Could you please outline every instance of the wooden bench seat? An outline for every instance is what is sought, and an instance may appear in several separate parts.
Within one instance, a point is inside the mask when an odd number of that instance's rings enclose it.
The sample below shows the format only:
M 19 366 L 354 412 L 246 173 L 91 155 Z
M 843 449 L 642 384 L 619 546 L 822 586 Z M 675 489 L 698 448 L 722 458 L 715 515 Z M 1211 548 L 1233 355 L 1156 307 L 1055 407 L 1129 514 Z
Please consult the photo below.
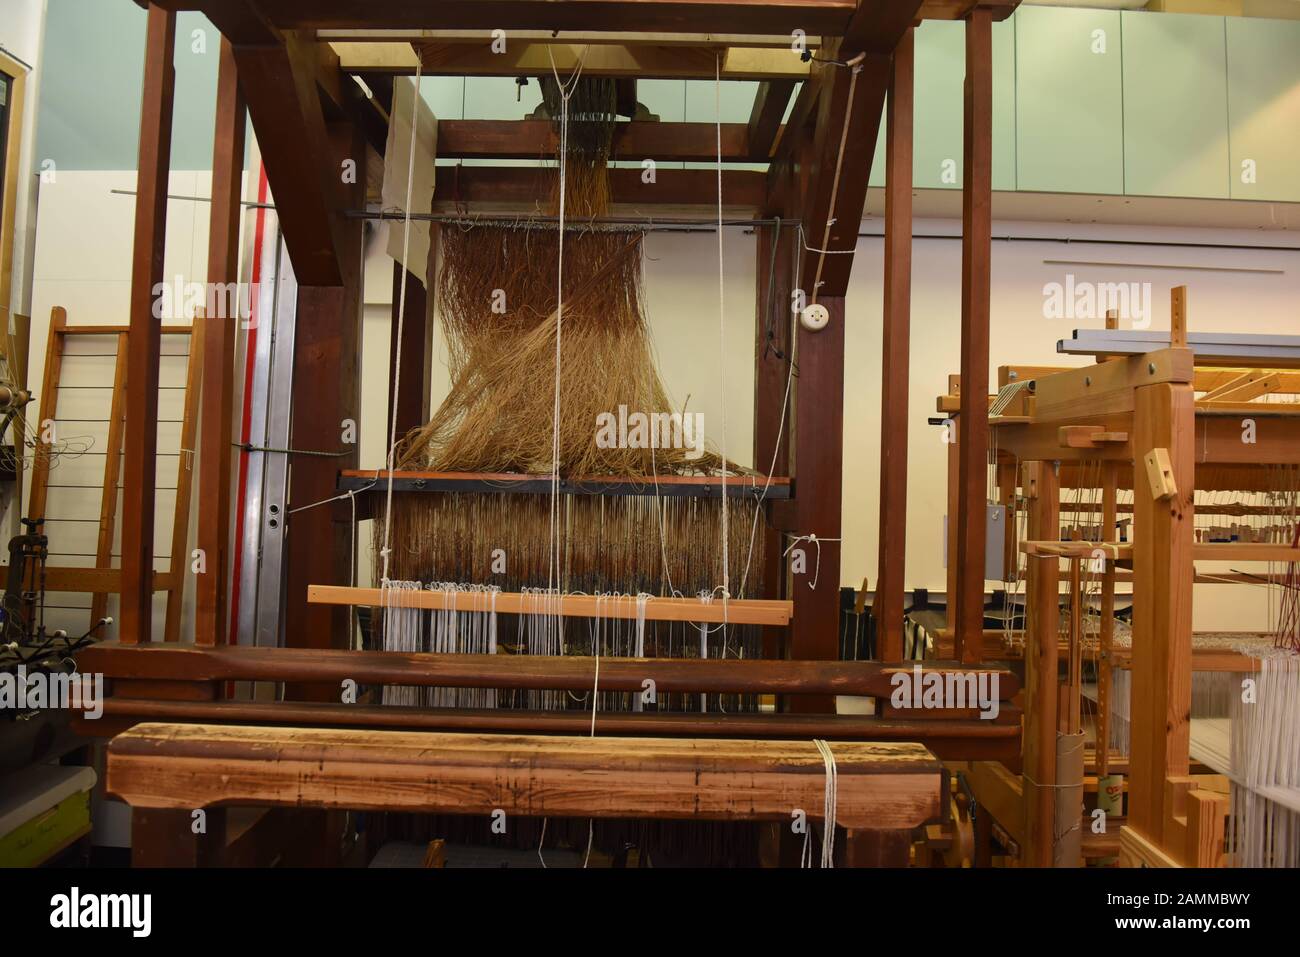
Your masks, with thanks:
M 280 806 L 487 815 L 496 810 L 527 816 L 789 821 L 797 808 L 813 819 L 822 817 L 826 767 L 814 742 L 696 739 L 468 734 L 336 729 L 143 723 L 113 739 L 107 751 L 107 791 L 138 809 L 192 809 L 230 805 Z M 902 832 L 939 817 L 943 782 L 941 763 L 920 744 L 831 742 L 838 772 L 837 823 L 848 829 Z

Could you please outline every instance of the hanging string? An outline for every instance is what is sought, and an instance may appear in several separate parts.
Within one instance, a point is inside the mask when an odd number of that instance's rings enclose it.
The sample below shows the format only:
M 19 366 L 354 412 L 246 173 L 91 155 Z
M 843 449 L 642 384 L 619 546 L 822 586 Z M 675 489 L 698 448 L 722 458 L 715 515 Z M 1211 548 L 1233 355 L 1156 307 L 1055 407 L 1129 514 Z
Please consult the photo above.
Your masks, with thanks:
M 815 572 L 812 581 L 808 583 L 811 590 L 815 590 L 819 576 L 821 547 L 821 542 L 841 542 L 842 538 L 821 538 L 812 533 L 805 535 L 795 536 L 782 555 L 787 556 L 802 541 L 807 541 L 816 546 Z
M 722 590 L 724 659 L 726 648 L 726 628 L 728 621 L 728 603 L 730 598 L 727 463 L 726 434 L 727 430 L 726 407 L 725 368 L 727 358 L 724 283 L 722 166 L 720 73 L 721 53 L 715 56 L 715 125 L 717 156 L 716 168 L 717 188 L 718 292 L 720 353 L 718 371 L 720 395 L 721 438 L 720 442 L 721 462 L 721 492 Z
M 558 534 L 559 504 L 560 436 L 563 300 L 563 273 L 566 212 L 569 102 L 581 76 L 586 54 L 585 48 L 569 80 L 561 83 L 552 50 L 548 45 L 548 55 L 561 102 L 561 114 L 559 156 L 559 189 L 556 322 L 555 345 L 551 486 L 548 571 L 548 590 L 559 590 L 561 583 L 556 580 L 560 569 L 560 542 Z
M 810 299 L 811 303 L 816 303 L 826 254 L 830 239 L 831 228 L 836 221 L 834 215 L 849 130 L 856 85 L 858 75 L 862 68 L 862 62 L 865 58 L 865 53 L 861 53 L 843 64 L 850 69 L 850 81 L 841 136 L 830 197 L 828 216 L 824 230 Z
M 403 226 L 403 247 L 402 262 L 404 268 L 409 256 L 409 247 L 419 107 L 421 101 L 420 86 L 422 74 L 422 58 L 417 58 L 413 95 L 406 195 Z M 391 550 L 390 539 L 393 484 L 393 472 L 395 465 L 397 418 L 395 414 L 391 417 L 387 463 L 388 475 L 383 534 L 381 588 L 387 588 Z M 400 287 L 397 319 L 395 352 L 393 357 L 394 377 L 391 409 L 397 410 L 402 364 L 403 330 L 407 283 L 403 282 Z

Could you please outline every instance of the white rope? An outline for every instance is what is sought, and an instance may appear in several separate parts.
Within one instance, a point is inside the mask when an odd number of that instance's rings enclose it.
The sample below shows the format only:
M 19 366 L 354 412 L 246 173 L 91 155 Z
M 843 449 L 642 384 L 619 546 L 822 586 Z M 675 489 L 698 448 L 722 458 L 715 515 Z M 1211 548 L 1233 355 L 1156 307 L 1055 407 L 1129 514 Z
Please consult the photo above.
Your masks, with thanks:
M 815 571 L 812 581 L 808 583 L 811 590 L 815 590 L 819 578 L 820 566 L 821 542 L 841 542 L 842 538 L 820 538 L 815 534 L 796 536 L 785 550 L 782 556 L 786 556 L 802 541 L 808 541 L 816 546 L 816 560 Z
M 567 185 L 567 145 L 569 114 L 569 101 L 579 81 L 587 53 L 585 48 L 570 79 L 563 84 L 560 80 L 551 47 L 547 46 L 552 72 L 561 100 L 561 122 L 559 152 L 559 196 L 555 354 L 550 519 L 548 546 L 548 590 L 561 587 L 556 578 L 560 570 L 560 544 L 558 532 L 559 505 L 560 433 L 562 347 L 563 299 L 563 271 Z
M 387 462 L 388 475 L 383 532 L 381 588 L 387 588 L 390 553 L 391 508 L 393 488 L 393 475 L 396 440 L 398 398 L 400 386 L 404 315 L 407 283 L 403 282 L 400 286 L 396 334 L 396 343 L 393 359 L 394 379 L 391 409 L 395 410 L 391 418 Z M 402 262 L 404 270 L 408 259 L 412 205 L 414 170 L 419 112 L 419 107 L 421 100 L 420 85 L 422 74 L 422 61 L 418 57 L 414 83 L 403 231 L 403 247 Z
M 724 281 L 722 166 L 720 80 L 721 53 L 715 56 L 715 126 L 717 153 L 716 172 L 717 182 L 719 343 L 720 347 L 718 378 L 720 393 L 721 438 L 720 442 L 721 462 L 721 503 L 723 639 L 725 657 L 728 604 L 730 596 L 729 559 L 729 539 L 726 434 L 727 430 L 725 368 L 727 356 Z
M 841 134 L 828 210 L 828 218 L 825 226 L 821 244 L 823 248 L 818 254 L 818 261 L 811 293 L 811 302 L 816 303 L 824 262 L 832 226 L 836 221 L 833 215 L 836 205 L 848 135 L 858 73 L 862 70 L 861 64 L 865 57 L 865 53 L 861 53 L 844 64 L 851 69 L 850 82 Z
M 825 781 L 822 854 L 821 863 L 822 868 L 834 868 L 833 856 L 836 823 L 838 771 L 835 758 L 828 743 L 822 739 L 814 739 L 814 743 L 823 757 L 825 768 Z

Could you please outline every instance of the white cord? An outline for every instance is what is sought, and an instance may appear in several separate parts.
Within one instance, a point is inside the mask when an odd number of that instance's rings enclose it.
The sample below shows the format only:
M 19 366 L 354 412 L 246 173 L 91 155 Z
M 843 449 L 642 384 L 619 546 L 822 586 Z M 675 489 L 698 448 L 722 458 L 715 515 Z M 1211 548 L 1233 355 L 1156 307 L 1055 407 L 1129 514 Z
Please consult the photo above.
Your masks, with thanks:
M 726 627 L 728 622 L 729 582 L 729 539 L 726 434 L 727 430 L 725 372 L 726 356 L 724 276 L 722 181 L 723 177 L 721 138 L 720 70 L 721 58 L 719 53 L 715 58 L 715 116 L 717 157 L 716 170 L 717 180 L 719 337 L 720 349 L 718 376 L 720 392 L 721 432 L 720 448 L 721 454 L 721 501 L 723 640 L 725 658 L 726 638 Z
M 834 868 L 833 854 L 836 823 L 838 770 L 835 758 L 829 745 L 824 739 L 814 739 L 814 743 L 823 757 L 826 771 L 824 801 L 822 858 L 821 863 L 822 868 Z
M 815 572 L 812 580 L 809 584 L 810 590 L 815 590 L 819 576 L 821 547 L 821 542 L 841 542 L 842 538 L 821 538 L 814 534 L 796 536 L 784 552 L 782 556 L 787 556 L 797 546 L 800 541 L 808 541 L 816 546 L 816 559 Z
M 396 438 L 398 398 L 400 386 L 404 315 L 407 283 L 403 281 L 400 285 L 395 350 L 393 359 L 394 377 L 392 406 L 394 413 L 390 422 L 389 448 L 387 458 L 388 480 L 387 484 L 383 534 L 381 587 L 387 587 L 389 566 L 392 493 Z M 404 215 L 402 265 L 405 270 L 409 254 L 409 247 L 414 169 L 420 101 L 420 85 L 422 74 L 422 60 L 417 58 L 414 86 L 407 177 L 407 186 Z

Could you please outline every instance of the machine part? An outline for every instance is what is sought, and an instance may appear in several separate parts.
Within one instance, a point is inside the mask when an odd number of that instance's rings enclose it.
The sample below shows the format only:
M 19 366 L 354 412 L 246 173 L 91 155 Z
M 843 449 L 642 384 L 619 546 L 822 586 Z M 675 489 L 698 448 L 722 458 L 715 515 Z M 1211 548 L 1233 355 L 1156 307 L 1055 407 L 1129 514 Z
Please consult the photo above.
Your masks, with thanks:
M 800 322 L 803 327 L 811 331 L 820 331 L 829 323 L 829 312 L 825 306 L 819 303 L 814 303 L 805 307 L 800 313 Z

